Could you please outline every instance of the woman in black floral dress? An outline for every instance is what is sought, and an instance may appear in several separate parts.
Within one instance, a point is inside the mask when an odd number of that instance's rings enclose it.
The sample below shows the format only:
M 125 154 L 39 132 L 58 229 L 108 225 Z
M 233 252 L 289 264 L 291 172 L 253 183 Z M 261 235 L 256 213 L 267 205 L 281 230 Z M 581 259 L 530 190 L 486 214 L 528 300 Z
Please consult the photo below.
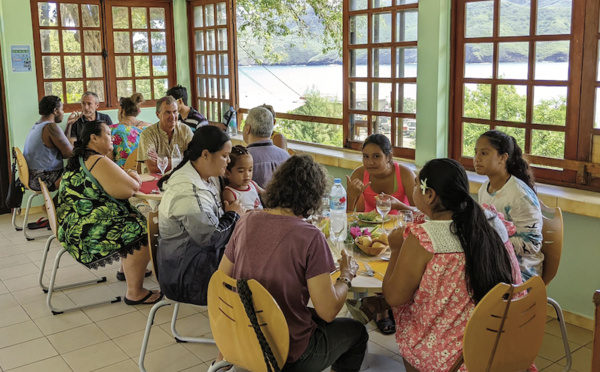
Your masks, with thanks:
M 127 278 L 127 292 L 124 299 L 127 304 L 152 304 L 162 299 L 162 294 L 143 288 L 143 281 L 146 267 L 149 261 L 149 252 L 147 246 L 147 231 L 145 218 L 126 200 L 139 190 L 141 180 L 135 171 L 125 171 L 104 155 L 112 151 L 112 142 L 110 129 L 103 121 L 87 122 L 82 131 L 82 140 L 75 142 L 74 153 L 67 166 L 61 182 L 57 207 L 58 239 L 68 252 L 79 262 L 90 268 L 96 269 L 123 258 L 124 271 Z

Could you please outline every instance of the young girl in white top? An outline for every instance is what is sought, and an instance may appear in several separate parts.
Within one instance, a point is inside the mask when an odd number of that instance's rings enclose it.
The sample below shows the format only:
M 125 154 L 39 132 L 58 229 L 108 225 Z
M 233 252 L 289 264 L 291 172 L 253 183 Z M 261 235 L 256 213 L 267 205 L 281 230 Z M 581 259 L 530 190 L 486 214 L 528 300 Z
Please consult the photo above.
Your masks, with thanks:
M 253 172 L 253 160 L 252 156 L 244 146 L 237 145 L 232 148 L 230 155 L 230 162 L 227 167 L 226 173 L 227 185 L 223 192 L 223 199 L 231 203 L 238 200 L 246 210 L 259 209 L 263 209 L 259 195 L 265 191 L 252 180 Z
M 515 138 L 497 130 L 492 130 L 481 135 L 477 141 L 475 149 L 474 166 L 478 174 L 488 176 L 488 181 L 483 184 L 479 190 L 478 195 L 480 204 L 494 205 L 498 211 L 504 214 L 506 220 L 514 224 L 516 231 L 510 238 L 516 253 L 524 282 L 534 275 L 541 275 L 544 256 L 541 251 L 542 237 L 542 217 L 539 200 L 533 188 L 534 184 L 533 176 L 527 163 L 522 156 L 522 151 L 516 142 Z

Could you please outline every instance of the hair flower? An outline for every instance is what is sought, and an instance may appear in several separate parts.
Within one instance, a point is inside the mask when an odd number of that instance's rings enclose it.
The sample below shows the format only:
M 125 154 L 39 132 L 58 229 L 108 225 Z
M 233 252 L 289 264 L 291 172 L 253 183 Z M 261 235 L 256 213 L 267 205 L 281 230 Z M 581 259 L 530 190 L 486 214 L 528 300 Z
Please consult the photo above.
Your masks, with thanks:
M 422 194 L 425 195 L 427 188 L 428 190 L 427 182 L 427 178 L 420 180 L 420 187 L 422 191 Z

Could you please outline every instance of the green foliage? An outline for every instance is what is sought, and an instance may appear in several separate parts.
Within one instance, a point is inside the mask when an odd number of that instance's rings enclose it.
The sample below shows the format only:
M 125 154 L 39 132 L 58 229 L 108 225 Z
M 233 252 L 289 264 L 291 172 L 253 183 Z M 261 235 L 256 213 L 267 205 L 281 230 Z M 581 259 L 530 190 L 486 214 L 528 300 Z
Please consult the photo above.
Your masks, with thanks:
M 278 130 L 288 138 L 301 141 L 316 143 L 340 147 L 343 145 L 343 129 L 341 125 L 317 123 L 293 120 L 277 119 L 278 126 Z M 305 94 L 305 105 L 288 112 L 292 114 L 337 118 L 341 118 L 343 114 L 343 104 L 336 99 L 332 100 L 326 97 L 321 96 L 319 91 L 313 89 Z

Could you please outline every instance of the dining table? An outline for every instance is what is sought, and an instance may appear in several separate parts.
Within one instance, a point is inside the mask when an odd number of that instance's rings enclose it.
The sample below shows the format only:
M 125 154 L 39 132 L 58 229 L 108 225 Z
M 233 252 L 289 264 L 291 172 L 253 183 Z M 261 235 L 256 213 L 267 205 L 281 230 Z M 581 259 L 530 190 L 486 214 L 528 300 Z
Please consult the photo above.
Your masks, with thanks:
M 162 199 L 162 194 L 157 184 L 161 177 L 160 173 L 145 173 L 139 175 L 142 182 L 142 184 L 139 191 L 134 194 L 134 198 L 135 197 L 146 200 L 152 209 L 156 210 Z

